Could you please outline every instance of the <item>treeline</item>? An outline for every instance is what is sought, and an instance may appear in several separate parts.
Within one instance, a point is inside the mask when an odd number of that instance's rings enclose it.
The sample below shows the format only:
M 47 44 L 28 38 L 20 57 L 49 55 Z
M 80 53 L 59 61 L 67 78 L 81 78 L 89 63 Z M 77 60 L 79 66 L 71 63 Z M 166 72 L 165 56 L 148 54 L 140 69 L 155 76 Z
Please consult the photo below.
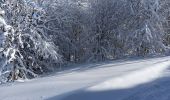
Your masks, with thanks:
M 4 36 L 1 40 L 1 64 L 2 62 L 0 78 L 4 82 L 18 79 L 32 78 L 44 73 L 51 71 L 64 64 L 73 63 L 95 62 L 132 56 L 137 56 L 160 55 L 169 53 L 170 37 L 170 17 L 169 12 L 170 4 L 170 0 L 0 0 L 1 7 L 5 12 L 5 14 L 1 14 L 2 18 L 0 19 L 4 19 L 8 25 L 1 25 L 1 29 Z

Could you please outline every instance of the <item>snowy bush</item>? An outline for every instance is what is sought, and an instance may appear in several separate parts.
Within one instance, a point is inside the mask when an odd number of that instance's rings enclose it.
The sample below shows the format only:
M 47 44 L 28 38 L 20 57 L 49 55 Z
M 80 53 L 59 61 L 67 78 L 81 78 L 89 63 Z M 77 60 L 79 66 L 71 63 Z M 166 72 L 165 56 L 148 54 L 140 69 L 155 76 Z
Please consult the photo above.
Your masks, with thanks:
M 5 21 L 2 16 L 1 22 L 3 31 L 2 32 L 3 36 L 4 34 L 2 49 L 1 56 L 2 54 L 2 59 L 1 64 L 2 62 L 0 78 L 1 82 L 12 81 L 19 79 L 19 78 L 24 79 L 37 77 L 38 75 L 51 71 L 53 71 L 54 67 L 55 67 L 59 66 L 62 60 L 61 61 L 61 57 L 57 52 L 57 48 L 50 39 L 47 40 L 44 32 L 42 28 L 38 28 L 39 21 L 41 21 L 41 19 L 40 18 L 44 15 L 43 11 L 40 11 L 41 9 L 35 7 L 26 2 L 27 1 L 21 0 L 14 0 L 10 1 L 6 1 L 3 6 L 5 10 L 6 14 L 6 19 L 11 19 L 7 21 L 11 26 L 7 25 Z

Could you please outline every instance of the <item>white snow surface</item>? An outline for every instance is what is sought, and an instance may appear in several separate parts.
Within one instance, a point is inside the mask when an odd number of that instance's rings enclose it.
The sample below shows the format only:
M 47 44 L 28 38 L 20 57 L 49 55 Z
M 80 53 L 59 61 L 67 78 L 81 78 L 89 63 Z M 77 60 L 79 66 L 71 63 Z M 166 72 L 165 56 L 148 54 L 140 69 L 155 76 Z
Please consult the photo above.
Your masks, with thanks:
M 150 82 L 154 80 L 160 76 L 162 71 L 163 71 L 167 68 L 168 68 L 170 63 L 168 62 L 162 62 L 162 63 L 154 65 L 154 66 L 137 71 L 135 71 L 126 75 L 120 76 L 122 77 L 113 78 L 109 80 L 108 80 L 105 82 L 100 84 L 93 87 L 90 87 L 89 90 L 96 91 L 110 90 L 115 89 L 123 89 L 132 88 L 140 84 Z
M 22 80 L 17 82 L 5 85 L 0 85 L 0 100 L 170 100 L 170 76 L 169 71 L 170 61 L 170 57 L 161 57 L 157 58 L 130 60 L 126 60 L 112 61 L 103 63 L 95 64 L 89 64 L 78 67 L 49 76 L 25 81 L 24 83 Z

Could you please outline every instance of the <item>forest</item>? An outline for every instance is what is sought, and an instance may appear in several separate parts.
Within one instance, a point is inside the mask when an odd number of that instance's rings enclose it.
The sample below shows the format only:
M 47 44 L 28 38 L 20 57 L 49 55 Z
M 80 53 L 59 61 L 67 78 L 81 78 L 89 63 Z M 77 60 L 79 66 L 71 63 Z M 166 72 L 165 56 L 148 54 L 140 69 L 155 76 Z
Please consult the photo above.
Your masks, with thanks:
M 0 72 L 0 83 L 12 82 L 19 79 L 31 79 L 55 71 L 72 64 L 81 64 L 86 63 L 101 62 L 105 61 L 131 57 L 144 57 L 166 55 L 170 55 L 170 0 L 0 0 Z

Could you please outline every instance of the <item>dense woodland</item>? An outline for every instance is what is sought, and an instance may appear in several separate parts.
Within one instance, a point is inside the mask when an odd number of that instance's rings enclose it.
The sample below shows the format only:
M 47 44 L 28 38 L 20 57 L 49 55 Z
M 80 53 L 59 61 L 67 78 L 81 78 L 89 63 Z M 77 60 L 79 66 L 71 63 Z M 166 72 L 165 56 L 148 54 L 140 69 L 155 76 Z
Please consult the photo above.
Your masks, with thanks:
M 121 58 L 126 57 L 142 56 L 143 57 L 153 55 L 168 55 L 170 52 L 170 0 L 0 0 L 0 40 L 0 83 L 9 82 L 19 79 L 30 79 L 58 69 L 69 64 L 85 63 L 90 62 L 96 62 Z

